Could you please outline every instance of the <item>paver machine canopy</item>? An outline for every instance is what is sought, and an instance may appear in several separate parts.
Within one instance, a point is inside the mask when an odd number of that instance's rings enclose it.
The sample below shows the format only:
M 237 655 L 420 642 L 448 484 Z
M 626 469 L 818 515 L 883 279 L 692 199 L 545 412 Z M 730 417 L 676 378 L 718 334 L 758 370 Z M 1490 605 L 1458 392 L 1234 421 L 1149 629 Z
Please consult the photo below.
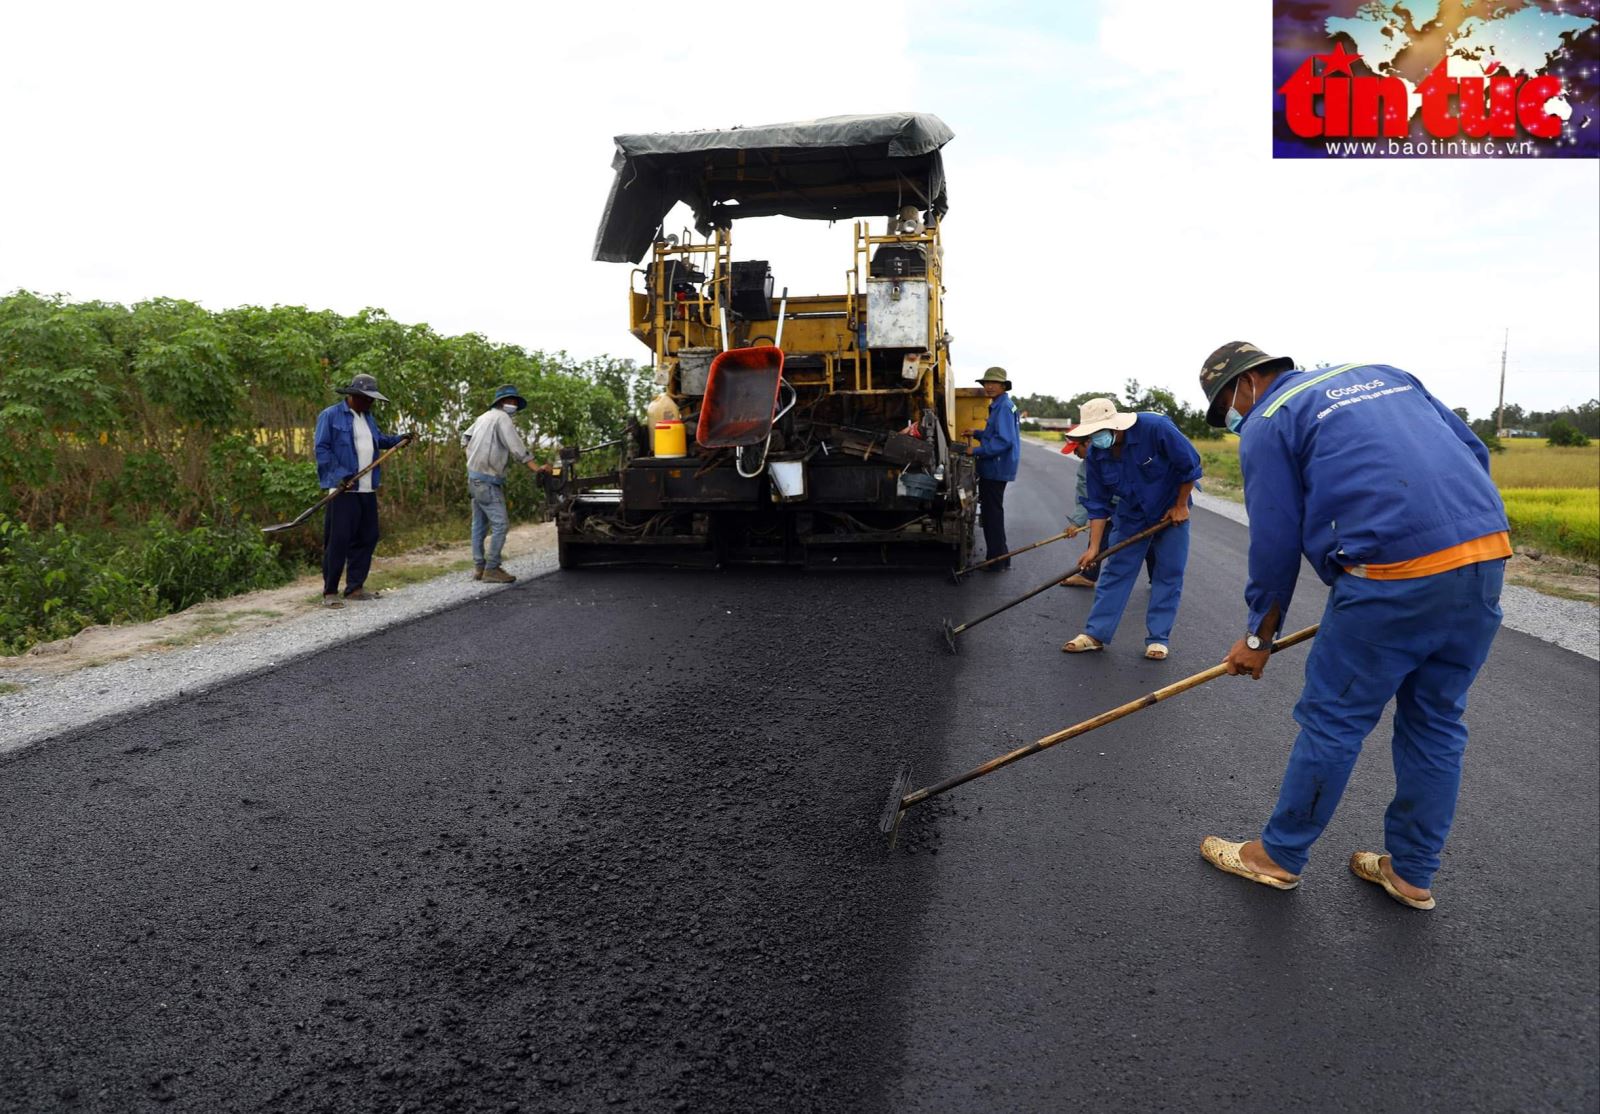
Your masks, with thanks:
M 973 462 L 954 435 L 957 392 L 950 377 L 950 341 L 943 320 L 943 262 L 938 229 L 948 207 L 941 150 L 953 135 L 937 116 L 902 113 L 843 117 L 725 130 L 617 136 L 614 178 L 595 240 L 594 259 L 630 264 L 629 329 L 648 349 L 659 394 L 650 417 L 682 422 L 689 431 L 718 428 L 740 374 L 760 376 L 754 393 L 762 412 L 738 415 L 759 427 L 749 437 L 656 438 L 654 420 L 630 425 L 616 470 L 587 476 L 571 449 L 554 490 L 563 566 L 642 563 L 951 566 L 967 559 L 975 508 Z M 852 251 L 841 292 L 776 294 L 772 262 L 735 257 L 732 237 L 737 220 L 758 216 L 853 222 Z M 692 210 L 694 227 L 669 235 L 665 221 L 680 202 Z

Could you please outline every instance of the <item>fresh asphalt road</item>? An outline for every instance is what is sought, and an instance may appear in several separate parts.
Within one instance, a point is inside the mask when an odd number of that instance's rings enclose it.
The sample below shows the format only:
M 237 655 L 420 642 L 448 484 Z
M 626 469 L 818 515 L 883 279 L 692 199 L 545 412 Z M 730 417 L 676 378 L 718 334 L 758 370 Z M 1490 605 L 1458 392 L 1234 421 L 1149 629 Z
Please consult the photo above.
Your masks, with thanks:
M 557 574 L 185 701 L 0 758 L 0 1110 L 927 1110 L 1594 1110 L 1600 1053 L 1595 662 L 1506 630 L 1473 692 L 1466 783 L 1432 914 L 1408 911 L 1346 872 L 1349 850 L 1377 847 L 1392 778 L 1381 724 L 1299 890 L 1282 894 L 1216 873 L 1197 856 L 1203 835 L 1252 836 L 1272 806 L 1307 648 L 1285 651 L 1260 683 L 1227 677 L 966 786 L 908 817 L 900 850 L 884 851 L 875 824 L 900 757 L 926 783 L 1215 663 L 1240 631 L 1245 529 L 1197 511 L 1182 610 L 1167 663 L 1141 659 L 1143 587 L 1106 653 L 1068 658 L 1057 646 L 1081 628 L 1089 593 L 1055 589 L 963 635 L 959 658 L 944 652 L 937 620 L 972 616 L 1065 568 L 1079 543 L 1052 545 L 959 589 L 932 577 L 735 572 Z M 1072 464 L 1031 446 L 1008 500 L 1014 542 L 1055 532 L 1071 495 Z M 1288 626 L 1316 621 L 1325 591 L 1305 577 Z

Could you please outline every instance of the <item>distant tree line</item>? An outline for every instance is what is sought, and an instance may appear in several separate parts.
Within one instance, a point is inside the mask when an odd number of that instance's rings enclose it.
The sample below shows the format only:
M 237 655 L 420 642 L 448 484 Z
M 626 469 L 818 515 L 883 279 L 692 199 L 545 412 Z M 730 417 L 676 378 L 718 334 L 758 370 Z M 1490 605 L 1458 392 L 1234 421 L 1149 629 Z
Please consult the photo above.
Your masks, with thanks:
M 1522 431 L 1529 436 L 1552 437 L 1552 429 L 1561 424 L 1588 438 L 1600 438 L 1600 399 L 1592 399 L 1579 406 L 1570 406 L 1550 411 L 1529 411 L 1517 404 L 1506 404 L 1503 414 L 1503 429 Z M 1495 412 L 1491 409 L 1485 416 L 1472 423 L 1475 429 L 1482 427 L 1492 433 L 1495 429 Z
M 1077 419 L 1083 403 L 1093 398 L 1110 398 L 1124 411 L 1160 413 L 1172 419 L 1182 432 L 1192 440 L 1211 440 L 1220 438 L 1223 432 L 1208 426 L 1203 409 L 1189 407 L 1167 390 L 1157 387 L 1144 387 L 1137 380 L 1129 379 L 1124 384 L 1122 391 L 1108 390 L 1084 391 L 1065 399 L 1046 394 L 1031 394 L 1014 398 L 1019 410 L 1028 418 L 1058 418 Z

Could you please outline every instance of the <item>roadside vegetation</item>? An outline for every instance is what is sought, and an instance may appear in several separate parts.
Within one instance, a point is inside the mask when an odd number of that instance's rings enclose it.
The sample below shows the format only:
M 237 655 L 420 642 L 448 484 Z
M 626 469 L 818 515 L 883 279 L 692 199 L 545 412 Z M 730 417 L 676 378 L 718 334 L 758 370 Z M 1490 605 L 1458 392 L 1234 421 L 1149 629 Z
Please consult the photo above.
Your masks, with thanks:
M 1506 451 L 1493 457 L 1490 470 L 1503 495 L 1515 542 L 1522 546 L 1535 546 L 1591 563 L 1600 563 L 1600 443 L 1560 446 L 1541 439 L 1505 439 Z
M 1504 499 L 1515 546 L 1519 551 L 1530 548 L 1552 552 L 1591 564 L 1600 563 L 1600 444 L 1591 443 L 1582 447 L 1558 447 L 1543 439 L 1504 439 L 1504 451 L 1491 455 L 1491 473 Z M 1206 476 L 1203 491 L 1243 502 L 1242 479 L 1237 458 L 1238 438 L 1229 436 L 1221 441 L 1198 444 Z
M 374 375 L 392 402 L 375 413 L 383 429 L 419 435 L 384 466 L 384 527 L 387 538 L 436 534 L 463 521 L 462 455 L 457 434 L 487 405 L 495 385 L 515 382 L 530 405 L 517 419 L 541 460 L 562 443 L 594 444 L 617 436 L 629 414 L 642 412 L 651 391 L 646 370 L 627 360 L 585 359 L 491 342 L 478 335 L 442 336 L 424 324 L 403 324 L 376 308 L 348 316 L 291 305 L 209 311 L 191 302 L 163 298 L 134 305 L 80 302 L 19 291 L 0 299 L 0 653 L 18 653 L 37 642 L 65 637 L 88 625 L 151 619 L 198 602 L 286 582 L 320 555 L 318 523 L 266 540 L 259 528 L 291 518 L 319 496 L 310 439 L 318 411 L 338 399 L 332 389 L 360 372 Z M 546 512 L 540 492 L 518 479 L 511 492 L 514 521 L 539 521 Z
M 1588 441 L 1581 446 L 1560 446 L 1540 438 L 1506 438 L 1501 451 L 1491 454 L 1491 473 L 1504 498 L 1515 549 L 1549 552 L 1589 564 L 1600 564 L 1600 442 Z M 1205 474 L 1200 489 L 1209 494 L 1243 503 L 1243 483 L 1238 460 L 1238 438 L 1227 434 L 1220 439 L 1196 442 Z M 1031 435 L 1055 444 L 1063 439 L 1059 431 Z

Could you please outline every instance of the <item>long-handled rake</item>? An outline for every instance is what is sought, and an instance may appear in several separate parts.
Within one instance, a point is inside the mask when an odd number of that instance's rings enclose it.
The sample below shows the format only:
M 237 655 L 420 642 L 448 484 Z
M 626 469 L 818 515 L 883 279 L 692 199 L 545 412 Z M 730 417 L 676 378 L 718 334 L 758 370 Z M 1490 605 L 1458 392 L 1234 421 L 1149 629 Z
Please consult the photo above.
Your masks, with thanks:
M 1086 527 L 1070 526 L 1061 532 L 1046 538 L 959 570 L 952 569 L 950 573 L 951 582 L 959 586 L 962 577 L 966 575 L 1012 557 L 1064 539 L 1073 538 Z
M 405 439 L 381 453 L 365 468 L 356 473 L 338 487 L 328 492 L 318 501 L 289 522 L 261 528 L 263 533 L 275 533 L 298 527 L 339 495 L 353 488 L 363 476 L 375 469 L 385 460 L 409 442 Z
M 1083 569 L 1074 567 L 1016 598 L 979 617 L 953 627 L 948 618 L 942 619 L 942 632 L 950 652 L 957 653 L 956 636 L 1049 589 L 1056 586 L 1069 576 Z M 1164 518 L 1156 524 L 1106 549 L 1084 568 L 1094 567 L 1115 553 L 1152 536 L 1161 530 L 1173 524 L 1171 518 Z
M 880 830 L 888 839 L 890 848 L 894 847 L 901 821 L 908 810 L 961 785 L 1067 740 L 1084 734 L 1226 674 L 1226 662 L 1145 695 L 1137 699 L 990 760 L 966 772 L 927 787 L 908 792 L 912 773 L 909 763 L 901 765 L 891 786 L 891 791 L 880 822 Z M 1319 623 L 1272 642 L 1271 651 L 1275 653 L 1310 639 L 1318 632 Z

